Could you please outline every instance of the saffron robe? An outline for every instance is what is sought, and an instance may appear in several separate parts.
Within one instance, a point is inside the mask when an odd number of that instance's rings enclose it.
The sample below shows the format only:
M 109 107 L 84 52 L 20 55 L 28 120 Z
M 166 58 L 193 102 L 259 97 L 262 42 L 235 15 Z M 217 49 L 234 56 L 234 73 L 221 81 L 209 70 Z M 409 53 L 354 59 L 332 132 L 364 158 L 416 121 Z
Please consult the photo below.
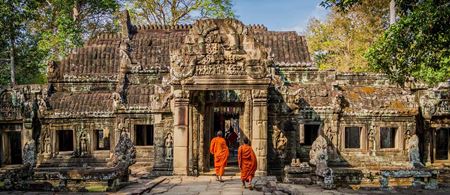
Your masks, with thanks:
M 256 156 L 251 146 L 244 144 L 239 147 L 238 152 L 238 160 L 239 166 L 241 173 L 241 180 L 244 181 L 251 182 L 251 181 L 255 174 L 257 167 L 257 161 Z
M 225 139 L 221 137 L 216 137 L 212 139 L 210 146 L 210 151 L 214 156 L 214 163 L 215 171 L 217 176 L 223 176 L 225 168 L 227 164 L 227 160 L 229 155 L 229 151 Z

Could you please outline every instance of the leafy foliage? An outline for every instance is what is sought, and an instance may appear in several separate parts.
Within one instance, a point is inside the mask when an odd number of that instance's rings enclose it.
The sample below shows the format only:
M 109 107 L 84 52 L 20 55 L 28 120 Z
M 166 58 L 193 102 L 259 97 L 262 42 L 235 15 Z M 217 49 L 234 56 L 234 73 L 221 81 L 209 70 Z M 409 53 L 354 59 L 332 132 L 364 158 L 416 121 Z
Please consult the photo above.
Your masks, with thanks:
M 204 17 L 219 18 L 235 17 L 232 8 L 231 0 L 137 0 L 130 2 L 130 13 L 136 24 L 151 24 L 174 25 L 174 24 L 191 22 L 196 19 Z
M 74 48 L 82 45 L 85 40 L 100 31 L 110 31 L 117 30 L 118 27 L 114 25 L 113 21 L 117 18 L 114 14 L 119 10 L 119 4 L 114 0 L 83 0 L 79 1 L 67 0 L 48 0 L 39 5 L 38 12 L 42 14 L 35 18 L 34 22 L 29 26 L 40 35 L 40 39 L 38 43 L 39 49 L 49 54 L 44 61 L 56 60 L 60 59 L 69 53 Z
M 37 36 L 31 33 L 27 30 L 27 26 L 30 20 L 38 14 L 34 11 L 38 5 L 37 2 L 28 0 L 6 0 L 0 2 L 0 33 L 0 59 L 0 85 L 6 85 L 11 83 L 10 75 L 11 67 L 11 62 L 14 66 L 13 67 L 17 75 L 16 79 L 18 83 L 43 82 L 44 80 L 41 76 L 40 72 L 42 68 L 39 63 L 39 59 L 43 54 L 37 49 L 36 44 Z
M 48 0 L 44 1 L 38 0 L 2 0 L 0 4 L 0 30 L 4 33 L 0 33 L 0 85 L 10 84 L 11 56 L 13 56 L 16 73 L 17 83 L 21 84 L 30 83 L 45 83 L 45 73 L 48 62 L 62 59 L 73 49 L 82 45 L 85 41 L 99 32 L 106 31 L 118 31 L 118 9 L 131 5 L 128 9 L 133 13 L 138 24 L 143 23 L 141 19 L 146 19 L 147 23 L 170 24 L 189 22 L 194 19 L 204 17 L 212 17 L 217 18 L 234 17 L 231 0 L 139 0 L 135 1 L 127 0 Z
M 375 70 L 386 73 L 392 80 L 401 84 L 411 77 L 419 79 L 432 84 L 450 79 L 450 50 L 449 52 L 450 39 L 450 2 L 446 0 L 395 0 L 396 8 L 399 14 L 399 20 L 393 25 L 388 28 L 370 48 L 365 55 L 370 67 Z M 330 7 L 336 7 L 340 12 L 345 12 L 353 7 L 361 4 L 364 0 L 323 0 L 322 5 Z
M 321 6 L 328 8 L 335 7 L 340 11 L 346 12 L 344 11 L 346 11 L 353 6 L 361 3 L 361 0 L 325 0 L 321 2 Z
M 369 61 L 371 66 L 377 70 L 387 73 L 393 80 L 402 83 L 410 76 L 423 80 L 429 83 L 435 83 L 446 80 L 450 78 L 450 14 L 450 2 L 446 1 L 432 0 L 425 0 L 419 2 L 413 6 L 409 6 L 404 12 L 405 16 L 401 17 L 399 21 L 390 27 L 376 43 L 371 47 L 366 56 Z
M 327 17 L 326 21 L 323 22 L 316 19 L 310 20 L 306 34 L 309 48 L 314 58 L 320 69 L 335 69 L 338 71 L 352 71 L 356 72 L 369 71 L 368 63 L 364 56 L 366 51 L 375 40 L 375 38 L 382 34 L 386 25 L 388 9 L 385 5 L 390 3 L 388 0 L 371 1 L 365 0 L 356 5 L 346 9 L 346 12 L 341 12 L 339 8 L 332 8 L 331 12 Z

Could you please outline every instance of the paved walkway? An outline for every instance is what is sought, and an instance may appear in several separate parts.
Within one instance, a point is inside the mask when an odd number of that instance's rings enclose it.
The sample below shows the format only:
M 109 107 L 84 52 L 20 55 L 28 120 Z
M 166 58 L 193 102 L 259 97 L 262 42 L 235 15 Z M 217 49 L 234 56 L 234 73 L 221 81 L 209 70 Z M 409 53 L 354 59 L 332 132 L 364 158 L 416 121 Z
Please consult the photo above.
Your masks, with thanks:
M 242 189 L 242 184 L 238 176 L 224 176 L 225 182 L 220 182 L 215 180 L 215 176 L 200 176 L 198 177 L 167 177 L 167 179 L 152 189 L 149 194 L 176 195 L 182 195 L 180 194 L 189 195 L 240 195 L 244 194 L 255 195 L 262 195 L 265 193 L 254 191 L 256 190 L 251 191 L 247 189 Z
M 174 176 L 172 177 L 168 177 L 162 182 L 156 186 L 149 192 L 146 194 L 177 195 L 244 195 L 259 195 L 280 194 L 284 194 L 280 192 L 272 193 L 267 193 L 242 188 L 242 184 L 239 176 L 224 176 L 225 183 L 219 182 L 215 180 L 215 176 L 184 177 L 178 177 Z M 307 194 L 343 194 L 336 191 L 327 191 L 317 187 L 306 188 L 306 187 L 299 185 L 298 186 L 302 192 L 302 193 Z

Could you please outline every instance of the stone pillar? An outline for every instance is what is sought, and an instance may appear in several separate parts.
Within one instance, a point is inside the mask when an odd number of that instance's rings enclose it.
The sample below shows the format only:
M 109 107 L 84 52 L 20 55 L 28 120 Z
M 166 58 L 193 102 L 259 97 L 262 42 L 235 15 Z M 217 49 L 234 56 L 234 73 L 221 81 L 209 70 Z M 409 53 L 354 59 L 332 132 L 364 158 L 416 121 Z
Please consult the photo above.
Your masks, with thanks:
M 188 147 L 189 134 L 188 131 L 188 112 L 189 96 L 188 91 L 178 90 L 174 90 L 174 108 L 173 113 L 174 117 L 174 135 L 173 168 L 173 175 L 187 175 L 189 170 L 188 167 L 189 167 L 188 162 L 189 162 L 188 155 L 189 148 Z
M 424 161 L 426 166 L 431 166 L 433 161 L 432 157 L 433 151 L 434 153 L 435 143 L 436 131 L 431 126 L 431 120 L 425 120 L 424 123 L 424 134 L 423 132 L 424 138 L 424 157 L 423 155 Z
M 253 100 L 252 119 L 252 143 L 251 141 L 252 146 L 255 151 L 257 159 L 257 170 L 255 175 L 259 176 L 263 176 L 267 175 L 267 154 L 268 149 L 267 140 L 268 139 L 267 132 L 267 122 L 268 118 L 267 107 L 267 90 L 253 90 L 252 93 Z

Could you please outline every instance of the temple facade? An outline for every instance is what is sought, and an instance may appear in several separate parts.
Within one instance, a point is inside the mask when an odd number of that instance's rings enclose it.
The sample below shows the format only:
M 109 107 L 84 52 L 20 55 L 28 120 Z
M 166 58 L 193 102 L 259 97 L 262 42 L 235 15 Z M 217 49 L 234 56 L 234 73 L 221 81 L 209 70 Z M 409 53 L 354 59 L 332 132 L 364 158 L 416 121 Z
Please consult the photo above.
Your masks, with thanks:
M 428 86 L 410 79 L 403 87 L 390 82 L 385 75 L 370 73 L 344 73 L 333 71 L 320 71 L 311 59 L 305 38 L 294 32 L 274 32 L 261 25 L 246 25 L 235 19 L 214 19 L 198 20 L 194 24 L 173 26 L 151 25 L 142 26 L 131 24 L 128 14 L 123 13 L 121 33 L 102 33 L 91 39 L 82 47 L 76 49 L 63 60 L 50 63 L 48 67 L 48 83 L 43 85 L 22 85 L 0 89 L 0 147 L 2 189 L 22 189 L 38 184 L 50 190 L 89 188 L 90 183 L 106 186 L 105 190 L 112 190 L 125 181 L 130 168 L 132 174 L 146 173 L 152 175 L 196 175 L 209 174 L 214 167 L 208 145 L 218 130 L 237 133 L 237 147 L 245 137 L 249 138 L 258 160 L 257 176 L 275 175 L 281 178 L 293 167 L 323 168 L 323 164 L 337 177 L 354 184 L 377 183 L 383 185 L 383 180 L 377 178 L 387 171 L 406 170 L 433 170 L 429 174 L 445 175 L 449 169 L 450 98 L 449 83 L 442 83 L 436 86 Z M 311 175 L 326 177 L 325 173 L 312 171 Z M 432 177 L 442 183 L 447 182 L 445 177 Z M 232 152 L 229 160 L 232 167 L 235 159 Z

